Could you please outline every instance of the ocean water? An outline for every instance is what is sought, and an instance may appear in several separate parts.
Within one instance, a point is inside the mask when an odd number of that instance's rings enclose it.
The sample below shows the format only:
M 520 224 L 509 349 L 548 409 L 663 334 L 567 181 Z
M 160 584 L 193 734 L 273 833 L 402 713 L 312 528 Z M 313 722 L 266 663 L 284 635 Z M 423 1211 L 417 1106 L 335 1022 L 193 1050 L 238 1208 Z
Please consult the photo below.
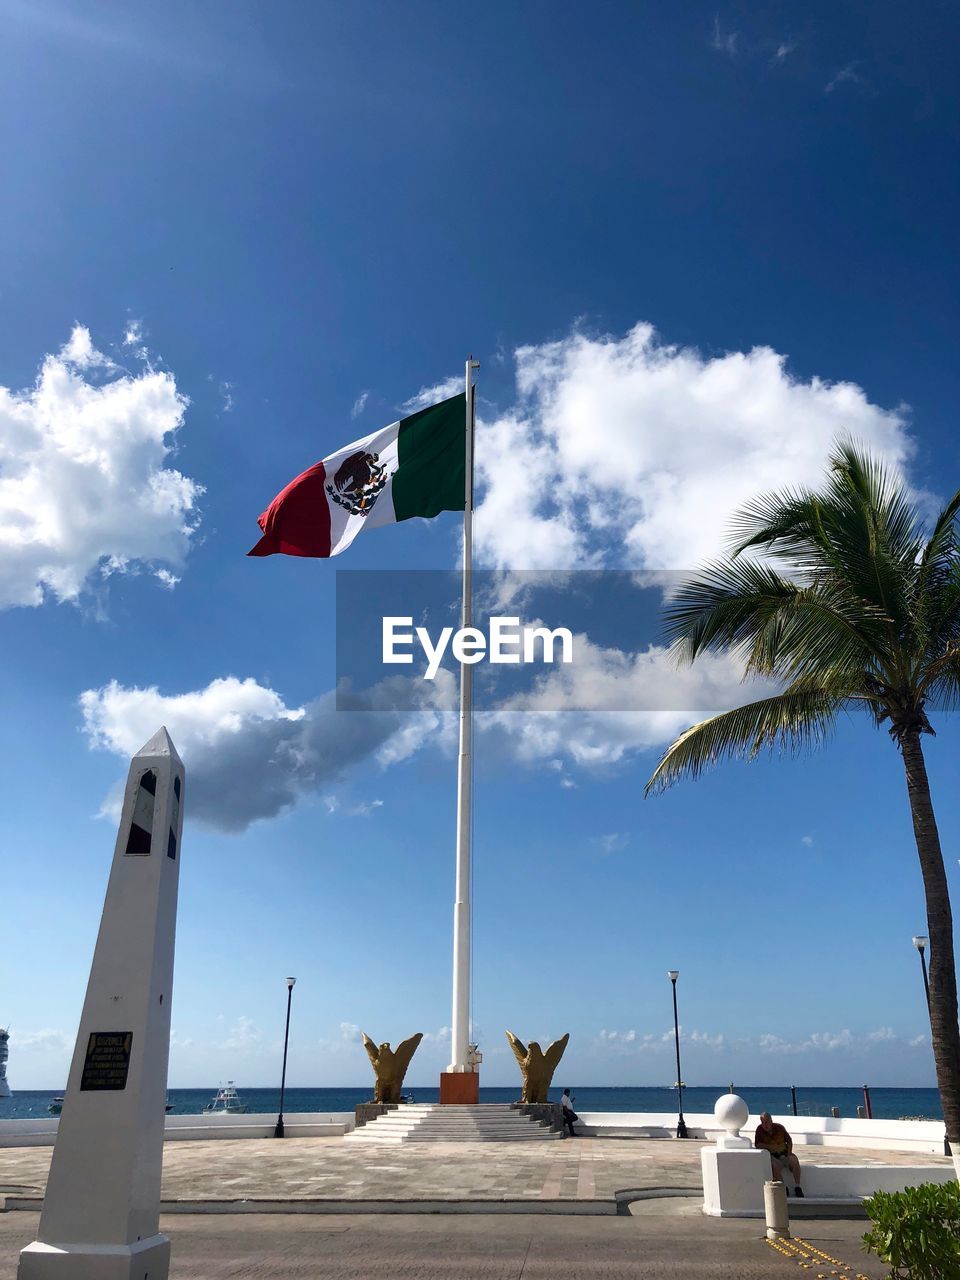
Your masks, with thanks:
M 673 1112 L 677 1107 L 676 1089 L 652 1087 L 571 1087 L 578 1112 Z M 941 1120 L 942 1112 L 936 1089 L 870 1088 L 873 1118 L 922 1117 Z M 284 1112 L 346 1112 L 372 1098 L 371 1088 L 287 1088 Z M 862 1089 L 847 1087 L 796 1087 L 799 1115 L 829 1116 L 833 1107 L 839 1108 L 842 1117 L 855 1117 L 864 1100 Z M 8 1099 L 0 1099 L 0 1120 L 47 1114 L 54 1091 L 17 1091 Z M 736 1091 L 747 1101 L 754 1115 L 762 1110 L 788 1115 L 792 1113 L 790 1087 L 737 1087 Z M 169 1089 L 168 1098 L 174 1114 L 198 1114 L 215 1097 L 215 1086 L 197 1089 Z M 684 1091 L 684 1108 L 686 1113 L 711 1113 L 719 1095 L 728 1091 L 728 1085 L 687 1087 Z M 278 1110 L 280 1089 L 238 1086 L 239 1095 L 251 1112 L 271 1114 Z M 519 1087 L 480 1089 L 481 1102 L 511 1102 L 518 1099 Z M 437 1087 L 406 1089 L 419 1102 L 438 1102 Z M 551 1100 L 559 1101 L 564 1084 L 550 1091 Z

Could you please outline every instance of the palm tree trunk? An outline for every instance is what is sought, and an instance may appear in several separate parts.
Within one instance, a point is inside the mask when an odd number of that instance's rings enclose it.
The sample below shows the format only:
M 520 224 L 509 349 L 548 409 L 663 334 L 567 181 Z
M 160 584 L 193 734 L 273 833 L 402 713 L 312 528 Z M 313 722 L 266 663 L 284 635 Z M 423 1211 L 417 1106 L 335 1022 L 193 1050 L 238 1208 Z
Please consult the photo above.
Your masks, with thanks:
M 915 836 L 924 884 L 930 952 L 929 957 L 929 1015 L 938 1086 L 949 1140 L 957 1173 L 960 1178 L 960 1032 L 953 939 L 953 922 L 938 830 L 932 803 L 919 732 L 912 729 L 902 736 L 901 745 Z

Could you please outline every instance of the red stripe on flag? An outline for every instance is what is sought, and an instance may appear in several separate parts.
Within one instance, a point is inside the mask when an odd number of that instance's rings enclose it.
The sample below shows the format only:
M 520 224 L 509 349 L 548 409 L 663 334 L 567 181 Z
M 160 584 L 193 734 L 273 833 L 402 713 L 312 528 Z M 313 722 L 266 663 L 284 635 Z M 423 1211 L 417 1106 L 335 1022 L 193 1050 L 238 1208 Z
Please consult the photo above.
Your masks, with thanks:
M 324 490 L 325 470 L 322 462 L 318 462 L 289 483 L 275 498 L 257 521 L 264 535 L 255 547 L 246 554 L 250 556 L 266 556 L 278 553 L 306 557 L 329 557 L 331 536 L 329 508 Z

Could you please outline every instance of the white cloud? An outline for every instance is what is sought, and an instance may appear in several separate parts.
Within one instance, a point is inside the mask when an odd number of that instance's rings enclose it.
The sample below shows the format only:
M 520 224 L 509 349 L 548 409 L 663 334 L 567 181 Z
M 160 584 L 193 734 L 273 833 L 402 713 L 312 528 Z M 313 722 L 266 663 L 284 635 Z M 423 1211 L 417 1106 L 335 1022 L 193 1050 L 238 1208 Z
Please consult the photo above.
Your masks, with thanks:
M 169 590 L 173 590 L 182 579 L 164 568 L 157 569 L 154 575 L 160 582 L 163 586 Z
M 413 396 L 402 403 L 401 408 L 404 414 L 410 414 L 418 410 L 452 397 L 464 390 L 464 378 L 451 377 L 436 384 L 423 387 Z
M 884 1027 L 872 1032 L 867 1033 L 866 1039 L 870 1042 L 879 1043 L 884 1043 L 894 1041 L 898 1038 L 893 1029 L 889 1027 Z
M 601 1048 L 621 1055 L 665 1052 L 673 1047 L 675 1042 L 675 1031 L 672 1026 L 660 1033 L 640 1033 L 633 1028 L 626 1031 L 603 1029 L 597 1034 L 596 1041 Z M 689 1032 L 680 1026 L 680 1038 L 683 1043 L 709 1050 L 720 1050 L 727 1048 L 727 1041 L 723 1033 L 710 1033 L 695 1029 Z
M 848 1028 L 838 1031 L 814 1032 L 801 1039 L 787 1040 L 778 1035 L 770 1033 L 761 1034 L 755 1041 L 760 1052 L 787 1055 L 824 1052 L 832 1054 L 842 1051 L 854 1051 L 881 1045 L 904 1044 L 914 1048 L 923 1042 L 923 1037 L 905 1039 L 889 1026 L 865 1033 L 853 1033 Z M 739 1043 L 746 1044 L 752 1043 L 746 1040 Z
M 365 817 L 369 816 L 384 805 L 384 801 L 380 798 L 351 805 L 344 806 L 339 797 L 333 794 L 323 796 L 323 803 L 330 815 L 337 813 L 350 817 L 356 816 Z
M 720 1049 L 725 1047 L 726 1041 L 723 1033 L 712 1034 L 705 1032 L 694 1030 L 687 1034 L 681 1029 L 681 1039 L 696 1044 L 713 1049 Z
M 137 347 L 141 345 L 143 341 L 143 336 L 142 321 L 134 319 L 129 322 L 126 329 L 123 340 L 123 345 L 128 346 Z
M 197 524 L 196 504 L 203 487 L 165 464 L 172 449 L 170 437 L 181 426 L 188 401 L 177 390 L 173 375 L 148 369 L 134 377 L 122 372 L 93 346 L 89 331 L 78 324 L 59 354 L 46 356 L 34 386 L 19 392 L 0 387 L 0 607 L 41 604 L 47 593 L 62 601 L 76 601 L 90 576 L 103 566 L 108 573 L 133 572 L 156 561 L 181 564 Z
M 351 409 L 350 414 L 352 419 L 358 418 L 363 411 L 368 400 L 370 392 L 367 390 L 363 390 L 356 399 Z
M 248 1015 L 241 1015 L 230 1029 L 226 1038 L 222 1043 L 222 1048 L 239 1052 L 258 1051 L 263 1045 L 263 1037 L 260 1029 Z
M 808 1040 L 802 1043 L 801 1050 L 814 1050 L 818 1049 L 830 1051 L 834 1051 L 838 1049 L 851 1047 L 854 1039 L 852 1034 L 847 1028 L 837 1032 L 815 1032 L 811 1034 Z
M 368 761 L 385 766 L 413 755 L 429 740 L 448 741 L 451 729 L 448 685 L 415 690 L 423 704 L 407 713 L 389 709 L 389 699 L 378 705 L 376 690 L 365 701 L 368 712 L 338 712 L 331 692 L 302 707 L 288 708 L 279 694 L 250 678 L 242 680 L 232 676 L 212 680 L 206 687 L 181 694 L 163 694 L 158 687 L 124 687 L 113 681 L 101 688 L 83 691 L 79 700 L 89 744 L 128 759 L 164 723 L 188 769 L 188 816 L 221 830 L 242 831 L 255 820 L 272 817 L 345 777 L 355 767 Z M 372 797 L 343 810 L 349 815 L 364 816 L 383 804 Z M 116 816 L 118 793 L 115 788 L 104 803 L 103 815 Z
M 99 368 L 112 371 L 116 367 L 113 361 L 94 347 L 89 329 L 77 324 L 72 331 L 69 339 L 60 352 L 60 360 L 65 364 L 72 365 L 81 370 Z
M 801 837 L 801 844 L 807 847 L 811 847 L 814 843 L 814 837 L 811 835 L 805 835 Z
M 560 341 L 516 351 L 518 404 L 479 427 L 478 460 L 483 484 L 476 539 L 481 557 L 501 568 L 559 568 L 614 564 L 647 570 L 691 567 L 720 550 L 731 511 L 765 488 L 821 482 L 826 454 L 838 435 L 854 434 L 903 469 L 911 453 L 904 412 L 878 409 L 855 384 L 799 380 L 788 373 L 784 358 L 766 347 L 708 358 L 694 350 L 664 345 L 650 325 L 637 325 L 622 338 L 575 333 Z M 360 816 L 380 806 L 365 797 L 351 808 L 334 787 L 359 763 L 371 761 L 383 768 L 410 758 L 429 741 L 449 743 L 455 705 L 455 678 L 444 670 L 412 711 L 399 711 L 386 695 L 366 715 L 335 714 L 332 692 L 303 707 L 288 709 L 277 692 L 231 676 L 184 695 L 109 685 L 82 695 L 85 726 L 93 742 L 124 756 L 136 751 L 160 723 L 167 723 L 191 770 L 191 815 L 225 830 L 242 830 L 254 820 L 278 814 L 309 795 L 325 795 L 328 810 Z M 567 768 L 609 768 L 644 750 L 662 746 L 699 717 L 762 695 L 765 685 L 742 685 L 740 665 L 729 655 L 707 655 L 693 667 L 679 668 L 662 645 L 628 653 L 576 636 L 574 664 L 552 667 L 527 690 L 477 714 L 478 732 L 502 737 L 508 757 L 556 769 L 562 788 L 576 785 Z M 431 402 L 459 389 L 454 381 L 425 389 L 404 408 Z M 136 564 L 119 551 L 101 561 L 105 572 L 134 571 Z
M 824 92 L 828 95 L 844 85 L 864 91 L 868 88 L 868 83 L 865 79 L 857 70 L 859 63 L 853 60 L 836 72 L 829 82 L 825 85 Z
M 624 850 L 630 844 L 630 837 L 624 833 L 615 832 L 595 837 L 595 843 L 603 854 L 610 854 Z
M 578 568 L 600 565 L 652 569 L 689 569 L 723 549 L 732 512 L 760 492 L 784 486 L 821 483 L 828 449 L 839 436 L 854 435 L 901 468 L 911 454 L 904 410 L 881 410 L 854 384 L 799 379 L 788 371 L 786 358 L 767 347 L 709 357 L 694 349 L 666 345 L 649 324 L 638 324 L 622 337 L 573 335 L 559 341 L 516 349 L 518 402 L 491 419 L 484 415 L 478 425 L 477 463 L 482 495 L 476 518 L 476 545 L 481 560 L 499 569 Z
M 378 809 L 384 807 L 384 801 L 379 798 L 375 798 L 367 802 L 362 802 L 348 807 L 344 812 L 349 816 L 369 816 Z
M 574 638 L 574 663 L 548 668 L 529 691 L 505 698 L 495 710 L 477 713 L 479 731 L 506 736 L 513 754 L 527 763 L 570 762 L 582 768 L 604 768 L 614 765 L 636 752 L 662 746 L 695 721 L 718 709 L 726 709 L 763 695 L 769 686 L 759 681 L 743 683 L 740 662 L 731 655 L 706 654 L 693 666 L 680 667 L 666 647 L 652 645 L 634 655 L 594 644 L 579 633 Z
M 64 1031 L 56 1029 L 42 1029 L 34 1031 L 22 1031 L 13 1029 L 10 1033 L 10 1041 L 17 1051 L 62 1054 L 73 1047 L 73 1039 L 67 1035 Z
M 445 1045 L 450 1042 L 451 1034 L 451 1028 L 448 1026 L 443 1026 L 434 1031 L 429 1031 L 423 1034 L 423 1043 L 428 1046 L 431 1045 Z M 473 1029 L 475 1034 L 478 1038 L 478 1044 L 482 1036 L 482 1032 L 476 1025 Z
M 214 680 L 204 689 L 179 695 L 162 695 L 156 686 L 143 689 L 122 687 L 115 681 L 97 691 L 87 690 L 80 697 L 85 729 L 93 745 L 107 748 L 125 756 L 133 755 L 162 723 L 167 725 L 181 754 L 186 760 L 197 748 L 210 749 L 264 721 L 294 721 L 304 718 L 304 708 L 288 709 L 278 694 L 249 678 L 241 681 L 233 676 Z
M 347 1055 L 348 1061 L 352 1058 L 356 1049 L 360 1049 L 359 1057 L 365 1061 L 365 1055 L 362 1048 L 362 1030 L 360 1026 L 349 1021 L 341 1021 L 334 1035 L 320 1038 L 317 1042 L 318 1049 L 323 1056 L 334 1055 L 338 1056 Z
M 331 815 L 368 818 L 384 806 L 376 794 L 344 799 L 336 787 L 363 763 L 383 769 L 410 759 L 426 746 L 452 749 L 455 727 L 456 687 L 453 674 L 444 670 L 434 682 L 406 682 L 399 703 L 389 679 L 361 697 L 365 711 L 339 711 L 332 691 L 301 707 L 288 707 L 280 694 L 251 678 L 223 677 L 188 693 L 164 693 L 156 686 L 127 688 L 114 681 L 79 695 L 84 730 L 91 745 L 129 759 L 164 723 L 188 768 L 190 818 L 225 831 L 241 831 L 258 819 L 273 817 L 310 797 L 316 797 Z M 564 771 L 569 765 L 585 769 L 609 768 L 646 749 L 662 746 L 706 710 L 755 696 L 757 688 L 741 684 L 735 661 L 711 654 L 695 667 L 679 669 L 665 650 L 654 647 L 635 655 L 603 649 L 578 636 L 582 668 L 557 667 L 529 692 L 504 700 L 496 710 L 477 713 L 477 732 L 502 741 L 504 756 L 531 765 L 546 765 L 558 775 L 563 788 L 577 785 Z M 600 833 L 597 846 L 605 853 L 614 853 L 628 838 L 620 833 Z M 123 792 L 118 784 L 104 800 L 101 815 L 116 819 Z M 621 707 L 652 705 L 655 710 L 624 712 Z
M 719 15 L 715 15 L 711 44 L 716 51 L 724 53 L 732 57 L 736 54 L 739 35 L 736 31 L 726 31 L 721 27 Z
M 771 60 L 775 63 L 782 63 L 792 53 L 796 50 L 798 44 L 794 41 L 783 41 L 777 47 Z
M 771 1033 L 731 1038 L 723 1033 L 693 1029 L 689 1031 L 680 1026 L 681 1041 L 691 1049 L 703 1053 L 730 1055 L 746 1055 L 752 1061 L 757 1053 L 781 1056 L 805 1055 L 812 1060 L 823 1054 L 833 1058 L 863 1058 L 895 1047 L 916 1048 L 924 1043 L 924 1036 L 907 1039 L 888 1027 L 865 1033 L 854 1033 L 847 1029 L 836 1032 L 816 1032 L 790 1039 Z M 612 1056 L 624 1056 L 669 1053 L 674 1047 L 675 1033 L 672 1026 L 659 1033 L 602 1029 L 595 1038 L 595 1045 Z

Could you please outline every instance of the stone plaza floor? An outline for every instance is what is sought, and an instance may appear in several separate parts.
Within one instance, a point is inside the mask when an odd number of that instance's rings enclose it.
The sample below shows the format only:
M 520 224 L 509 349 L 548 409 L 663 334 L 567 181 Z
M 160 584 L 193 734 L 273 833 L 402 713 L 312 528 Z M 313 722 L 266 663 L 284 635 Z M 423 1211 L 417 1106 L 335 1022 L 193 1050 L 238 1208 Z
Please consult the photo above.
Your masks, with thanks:
M 169 1142 L 164 1146 L 163 1201 L 168 1204 L 178 1201 L 506 1201 L 569 1202 L 570 1211 L 615 1210 L 616 1194 L 633 1190 L 700 1189 L 700 1151 L 703 1143 L 695 1140 L 578 1138 L 555 1142 L 376 1145 L 345 1143 L 342 1138 L 284 1139 L 262 1139 Z M 0 1195 L 42 1196 L 53 1148 L 0 1148 Z M 801 1163 L 835 1163 L 950 1164 L 944 1156 L 918 1156 L 912 1153 L 853 1150 L 830 1147 L 798 1147 Z

